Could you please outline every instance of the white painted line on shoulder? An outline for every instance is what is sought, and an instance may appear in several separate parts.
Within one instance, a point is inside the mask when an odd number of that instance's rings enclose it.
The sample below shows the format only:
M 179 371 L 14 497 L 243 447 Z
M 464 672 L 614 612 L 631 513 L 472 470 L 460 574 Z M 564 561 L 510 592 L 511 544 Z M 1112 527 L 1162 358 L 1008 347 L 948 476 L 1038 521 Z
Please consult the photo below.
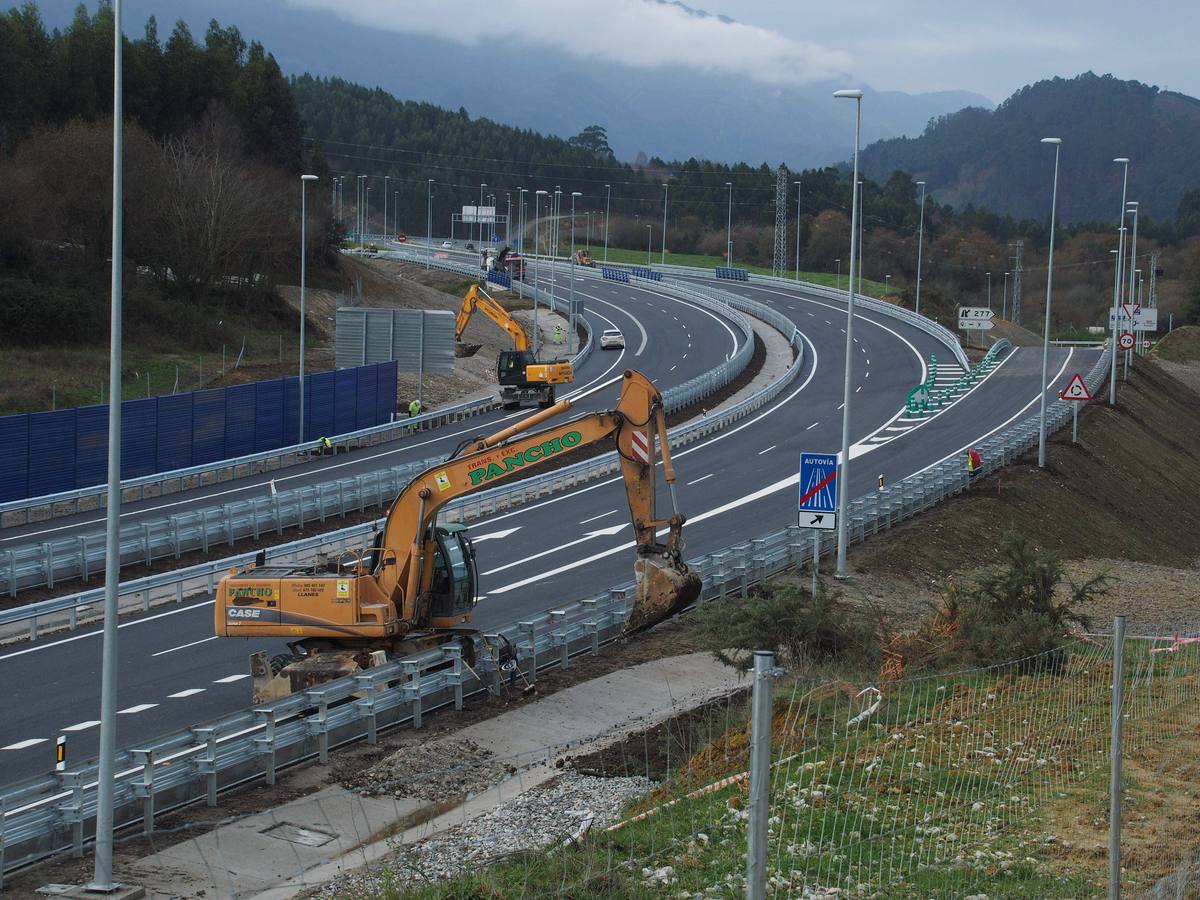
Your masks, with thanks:
M 129 715 L 136 714 L 156 707 L 160 704 L 154 703 L 143 703 L 118 711 L 118 715 Z
M 179 650 L 188 648 L 214 640 L 219 636 L 214 635 L 209 637 L 171 648 L 151 654 L 152 657 L 156 657 Z
M 101 724 L 100 720 L 88 720 L 74 725 L 63 728 L 62 731 L 69 732 L 80 732 L 92 728 Z
M 771 446 L 759 451 L 757 455 L 762 455 L 774 449 L 778 445 L 771 445 Z
M 36 738 L 29 739 L 5 746 L 0 748 L 0 751 L 19 751 L 48 741 L 48 738 Z
M 713 477 L 715 473 L 710 473 L 691 481 L 685 483 L 689 486 L 696 484 Z
M 206 689 L 196 688 L 192 688 L 168 695 L 168 699 L 183 699 L 206 691 Z
M 229 684 L 250 677 L 249 673 L 237 674 L 224 677 L 213 681 L 213 683 L 222 684 Z

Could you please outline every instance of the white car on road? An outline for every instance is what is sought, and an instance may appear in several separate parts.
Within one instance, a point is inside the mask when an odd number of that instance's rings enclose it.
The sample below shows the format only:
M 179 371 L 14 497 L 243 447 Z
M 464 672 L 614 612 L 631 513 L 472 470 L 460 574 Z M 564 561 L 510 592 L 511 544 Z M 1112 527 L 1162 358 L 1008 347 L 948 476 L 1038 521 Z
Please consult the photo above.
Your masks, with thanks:
M 442 249 L 453 249 L 453 242 L 450 240 L 444 240 L 441 245 Z
M 613 349 L 624 349 L 625 345 L 624 337 L 619 330 L 615 329 L 607 329 L 602 332 L 600 339 L 600 346 L 602 350 Z

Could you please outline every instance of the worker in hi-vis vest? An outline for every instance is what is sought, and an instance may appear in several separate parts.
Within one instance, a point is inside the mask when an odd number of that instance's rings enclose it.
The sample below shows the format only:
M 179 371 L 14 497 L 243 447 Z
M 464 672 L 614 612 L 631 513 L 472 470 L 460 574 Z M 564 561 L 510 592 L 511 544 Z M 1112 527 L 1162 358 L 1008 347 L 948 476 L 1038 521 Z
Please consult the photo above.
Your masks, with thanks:
M 410 403 L 408 408 L 409 416 L 410 418 L 414 418 L 421 413 L 421 402 L 417 399 L 413 399 Z
M 982 460 L 978 450 L 972 448 L 967 451 L 966 456 L 966 463 L 968 475 L 972 477 L 976 476 L 982 467 Z

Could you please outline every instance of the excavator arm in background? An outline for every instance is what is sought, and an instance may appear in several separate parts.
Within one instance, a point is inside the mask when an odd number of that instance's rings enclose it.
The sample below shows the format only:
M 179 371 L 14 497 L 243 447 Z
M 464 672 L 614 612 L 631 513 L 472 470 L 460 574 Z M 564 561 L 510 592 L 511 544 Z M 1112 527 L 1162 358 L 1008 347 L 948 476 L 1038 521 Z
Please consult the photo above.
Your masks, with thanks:
M 531 349 L 531 344 L 528 336 L 522 327 L 502 305 L 477 285 L 473 284 L 466 293 L 456 318 L 455 341 L 460 342 L 467 326 L 476 310 L 481 311 L 499 327 L 506 332 L 513 341 L 515 349 L 519 351 L 527 351 Z

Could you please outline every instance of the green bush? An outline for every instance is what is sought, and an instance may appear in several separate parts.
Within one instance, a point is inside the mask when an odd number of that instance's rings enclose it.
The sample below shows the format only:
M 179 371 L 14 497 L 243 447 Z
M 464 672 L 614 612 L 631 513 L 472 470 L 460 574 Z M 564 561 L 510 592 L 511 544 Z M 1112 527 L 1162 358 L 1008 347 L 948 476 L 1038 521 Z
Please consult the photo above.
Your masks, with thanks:
M 857 666 L 874 666 L 878 663 L 879 645 L 875 628 L 863 620 L 861 611 L 847 607 L 840 594 L 820 590 L 815 598 L 808 589 L 794 584 L 772 584 L 746 598 L 729 598 L 711 602 L 701 607 L 696 613 L 704 644 L 722 662 L 743 672 L 752 668 L 754 650 L 772 650 L 779 661 L 797 671 L 808 666 L 850 661 Z

